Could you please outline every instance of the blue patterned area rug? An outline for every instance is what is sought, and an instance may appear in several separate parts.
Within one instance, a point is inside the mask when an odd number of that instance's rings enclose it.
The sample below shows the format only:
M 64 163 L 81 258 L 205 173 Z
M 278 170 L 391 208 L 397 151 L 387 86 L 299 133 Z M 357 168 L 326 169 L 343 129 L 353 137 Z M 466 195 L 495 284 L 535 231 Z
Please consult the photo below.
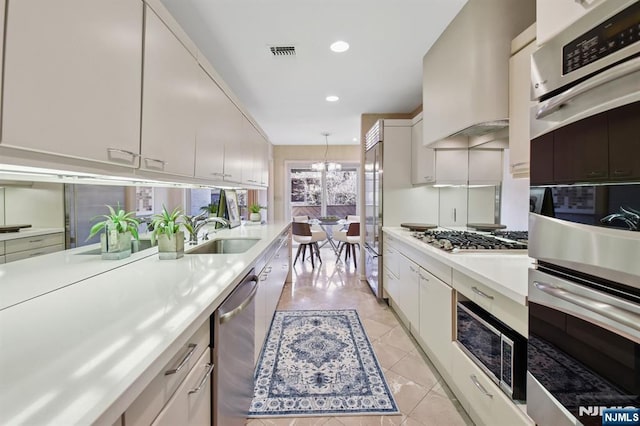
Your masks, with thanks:
M 274 318 L 256 369 L 254 395 L 248 417 L 263 417 L 349 415 L 388 415 L 400 413 L 358 316 L 356 310 L 310 310 L 306 311 L 277 311 Z

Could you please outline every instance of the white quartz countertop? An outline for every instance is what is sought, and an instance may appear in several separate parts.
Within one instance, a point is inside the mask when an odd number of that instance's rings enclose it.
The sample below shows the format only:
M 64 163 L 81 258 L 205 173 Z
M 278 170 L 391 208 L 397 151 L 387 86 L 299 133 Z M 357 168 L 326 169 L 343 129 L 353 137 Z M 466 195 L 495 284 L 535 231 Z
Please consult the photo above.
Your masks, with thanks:
M 60 233 L 64 232 L 64 228 L 23 228 L 16 232 L 6 232 L 0 233 L 0 241 L 5 241 L 36 236 L 56 233 Z
M 429 255 L 518 303 L 523 305 L 527 304 L 528 288 L 528 268 L 533 265 L 534 260 L 525 253 L 519 251 L 485 252 L 463 252 L 451 253 L 429 245 L 413 237 L 412 232 L 400 227 L 384 227 L 383 231 L 403 242 Z
M 158 373 L 160 369 L 210 315 L 249 271 L 253 264 L 286 227 L 288 222 L 258 226 L 244 226 L 230 230 L 222 230 L 210 238 L 241 237 L 261 239 L 257 244 L 243 254 L 215 254 L 187 255 L 177 260 L 160 260 L 155 254 L 80 281 L 0 311 L 0 424 L 58 425 L 97 424 L 111 425 Z M 36 258 L 23 272 L 36 267 L 35 260 L 40 260 L 40 269 L 50 268 L 55 261 L 53 254 Z M 69 270 L 90 268 L 82 263 L 69 266 Z

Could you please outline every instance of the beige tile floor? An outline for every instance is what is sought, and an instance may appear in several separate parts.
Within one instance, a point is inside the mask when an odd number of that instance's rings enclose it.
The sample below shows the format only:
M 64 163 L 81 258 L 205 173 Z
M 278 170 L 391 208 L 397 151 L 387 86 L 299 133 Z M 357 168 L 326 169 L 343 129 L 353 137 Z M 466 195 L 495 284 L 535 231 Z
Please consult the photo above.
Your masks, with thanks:
M 366 283 L 359 280 L 359 273 L 355 271 L 352 262 L 347 266 L 342 262 L 335 263 L 335 255 L 329 248 L 320 250 L 324 262 L 313 270 L 309 261 L 303 265 L 300 261 L 294 266 L 292 283 L 285 286 L 278 306 L 280 310 L 329 309 L 357 309 L 359 315 L 402 414 L 391 416 L 355 416 L 253 419 L 246 423 L 250 426 L 314 426 L 425 425 L 452 426 L 473 424 L 455 397 L 429 361 L 403 327 L 386 303 L 377 301 Z

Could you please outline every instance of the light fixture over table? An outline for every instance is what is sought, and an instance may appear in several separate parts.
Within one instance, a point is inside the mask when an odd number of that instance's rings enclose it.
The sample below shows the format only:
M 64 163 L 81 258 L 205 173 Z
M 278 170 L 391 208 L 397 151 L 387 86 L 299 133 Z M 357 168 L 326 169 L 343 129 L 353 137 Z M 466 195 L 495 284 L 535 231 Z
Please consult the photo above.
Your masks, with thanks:
M 341 164 L 333 162 L 327 162 L 328 146 L 329 148 L 328 141 L 328 137 L 331 133 L 325 132 L 321 134 L 325 137 L 325 142 L 326 146 L 324 158 L 324 162 L 317 162 L 312 164 L 312 169 L 316 171 L 337 171 L 341 170 Z

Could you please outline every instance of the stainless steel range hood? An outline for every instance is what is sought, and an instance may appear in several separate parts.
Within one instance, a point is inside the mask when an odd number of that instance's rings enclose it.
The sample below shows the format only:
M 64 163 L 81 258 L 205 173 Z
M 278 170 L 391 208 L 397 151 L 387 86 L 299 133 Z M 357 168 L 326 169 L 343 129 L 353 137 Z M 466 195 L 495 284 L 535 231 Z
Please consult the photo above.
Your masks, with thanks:
M 501 131 L 508 127 L 508 70 L 511 40 L 535 21 L 535 0 L 469 0 L 463 8 L 423 58 L 423 108 L 424 144 L 430 146 L 436 143 L 441 147 L 445 139 L 468 137 L 471 144 L 474 137 L 486 138 L 493 134 L 501 139 Z

